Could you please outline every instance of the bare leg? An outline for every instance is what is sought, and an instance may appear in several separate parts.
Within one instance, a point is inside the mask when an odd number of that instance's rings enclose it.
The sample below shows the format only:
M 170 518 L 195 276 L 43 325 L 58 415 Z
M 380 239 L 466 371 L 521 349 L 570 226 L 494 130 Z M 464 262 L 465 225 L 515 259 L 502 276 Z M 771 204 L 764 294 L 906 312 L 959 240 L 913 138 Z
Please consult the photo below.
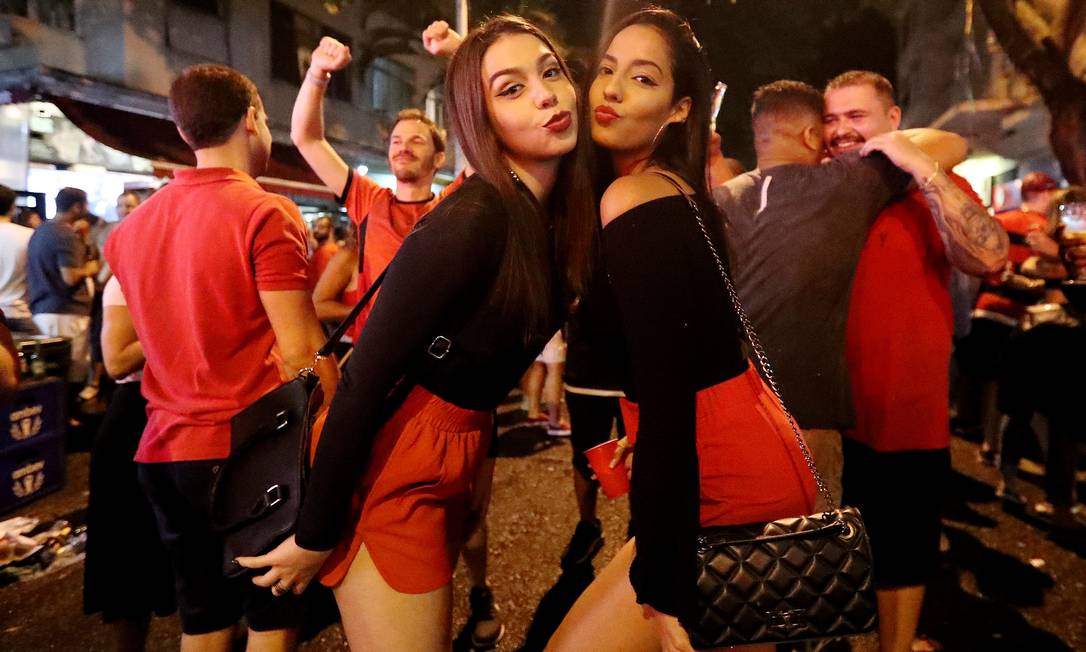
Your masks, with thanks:
M 546 652 L 594 652 L 598 650 L 621 650 L 625 652 L 656 652 L 661 648 L 654 624 L 644 618 L 629 579 L 629 571 L 634 555 L 635 540 L 629 540 L 578 599 L 546 646 Z M 773 652 L 774 645 L 742 647 L 743 652 Z
M 117 652 L 141 652 L 145 649 L 150 623 L 150 616 L 139 619 L 119 619 L 109 624 L 112 631 Z
M 473 527 L 462 551 L 462 555 L 473 587 L 486 587 L 487 577 L 487 529 L 486 522 L 492 491 L 494 469 L 496 460 L 492 458 L 485 458 L 481 465 L 475 481 L 471 505 L 471 519 Z
M 561 424 L 561 403 L 563 391 L 563 374 L 565 362 L 545 364 L 546 376 L 542 394 L 548 408 L 548 417 L 550 425 L 555 426 Z
M 590 521 L 596 518 L 597 511 L 598 491 L 598 483 L 597 483 L 586 478 L 574 468 L 573 473 L 575 495 L 579 512 L 580 520 L 585 521 Z
M 628 577 L 629 570 L 634 554 L 634 541 L 631 540 L 622 548 L 578 599 L 548 643 L 546 650 L 550 652 L 570 652 L 606 650 L 622 650 L 626 652 L 654 652 L 659 649 L 659 641 L 652 623 L 644 619 Z
M 196 635 L 182 634 L 180 652 L 229 652 L 233 646 L 235 629 L 231 627 L 209 633 Z
M 877 591 L 877 599 L 879 615 L 879 632 L 880 652 L 909 652 L 915 637 L 925 590 L 924 586 L 910 586 Z
M 298 634 L 296 629 L 284 629 L 259 632 L 249 629 L 246 648 L 247 652 L 288 652 L 296 649 L 298 645 Z
M 487 590 L 488 532 L 486 520 L 492 492 L 494 468 L 496 460 L 488 457 L 482 463 L 475 482 L 471 508 L 474 527 L 462 551 L 462 556 L 468 571 L 472 591 Z M 484 614 L 485 619 L 479 619 L 473 623 L 472 631 L 475 641 L 498 641 L 504 633 L 503 625 L 493 614 L 493 610 L 488 614 Z
M 541 405 L 543 388 L 546 372 L 545 364 L 535 361 L 525 374 L 522 381 L 522 389 L 527 400 L 528 419 L 537 419 L 542 416 Z
M 450 649 L 451 603 L 451 583 L 424 594 L 406 594 L 395 591 L 381 576 L 364 544 L 354 560 L 344 580 L 335 590 L 335 597 L 341 613 L 344 630 L 352 652 L 444 652 Z

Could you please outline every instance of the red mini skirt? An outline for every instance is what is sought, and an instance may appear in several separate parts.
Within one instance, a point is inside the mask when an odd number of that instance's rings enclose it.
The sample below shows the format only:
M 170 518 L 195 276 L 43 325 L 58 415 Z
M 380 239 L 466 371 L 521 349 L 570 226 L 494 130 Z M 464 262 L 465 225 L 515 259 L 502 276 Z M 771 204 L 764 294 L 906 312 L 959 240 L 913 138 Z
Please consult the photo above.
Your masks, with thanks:
M 743 374 L 699 391 L 696 398 L 696 438 L 700 483 L 700 520 L 702 526 L 744 524 L 813 513 L 817 489 L 784 410 L 752 365 Z M 622 398 L 621 405 L 626 432 L 636 437 L 639 412 L 637 404 Z
M 320 571 L 320 582 L 333 588 L 343 580 L 363 542 L 383 579 L 395 590 L 402 593 L 426 593 L 450 582 L 465 537 L 474 480 L 486 453 L 493 428 L 492 413 L 462 409 L 417 386 L 376 436 L 369 465 L 352 500 L 350 522 L 355 524 L 349 535 L 340 541 Z

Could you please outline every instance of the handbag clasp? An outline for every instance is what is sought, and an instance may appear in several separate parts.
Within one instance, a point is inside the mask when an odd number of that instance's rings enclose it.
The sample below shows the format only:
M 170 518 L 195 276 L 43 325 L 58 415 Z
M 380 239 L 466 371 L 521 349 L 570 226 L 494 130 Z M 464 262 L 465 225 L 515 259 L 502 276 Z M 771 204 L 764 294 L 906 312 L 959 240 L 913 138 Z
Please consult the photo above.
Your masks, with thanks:
M 452 343 L 450 339 L 439 334 L 432 342 L 428 348 L 427 353 L 434 358 L 440 360 L 446 356 L 450 349 Z

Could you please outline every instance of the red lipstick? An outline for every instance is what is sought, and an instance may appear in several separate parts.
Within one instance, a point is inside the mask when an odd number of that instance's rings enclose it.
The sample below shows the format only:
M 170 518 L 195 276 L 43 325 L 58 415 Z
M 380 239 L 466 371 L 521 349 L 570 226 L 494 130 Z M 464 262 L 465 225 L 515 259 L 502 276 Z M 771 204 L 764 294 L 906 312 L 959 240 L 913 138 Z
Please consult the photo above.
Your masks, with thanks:
M 598 124 L 606 126 L 618 119 L 620 116 L 610 107 L 605 105 L 601 105 L 594 108 L 594 116 Z
M 559 111 L 552 116 L 543 126 L 547 129 L 555 133 L 561 133 L 568 129 L 572 123 L 572 117 L 570 111 Z

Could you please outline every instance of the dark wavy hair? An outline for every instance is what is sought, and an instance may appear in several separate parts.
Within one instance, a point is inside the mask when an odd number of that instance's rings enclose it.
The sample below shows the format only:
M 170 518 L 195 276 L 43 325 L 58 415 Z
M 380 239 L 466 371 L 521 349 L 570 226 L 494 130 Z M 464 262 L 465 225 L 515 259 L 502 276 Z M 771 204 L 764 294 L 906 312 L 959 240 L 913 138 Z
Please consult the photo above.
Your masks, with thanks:
M 556 57 L 563 73 L 573 84 L 573 79 L 565 62 L 551 39 L 526 19 L 506 14 L 490 18 L 468 35 L 457 51 L 446 73 L 445 90 L 453 130 L 468 161 L 477 174 L 497 190 L 508 215 L 508 238 L 500 269 L 495 299 L 511 314 L 523 313 L 528 316 L 526 338 L 541 334 L 548 322 L 553 298 L 549 291 L 551 280 L 547 275 L 554 265 L 564 273 L 566 303 L 584 292 L 591 270 L 591 253 L 594 249 L 597 222 L 590 175 L 586 174 L 590 137 L 586 120 L 579 119 L 577 147 L 561 159 L 556 185 L 550 195 L 549 207 L 541 207 L 515 185 L 487 108 L 487 92 L 481 75 L 482 61 L 487 49 L 506 35 L 527 34 L 539 39 Z M 553 236 L 548 247 L 547 221 L 553 225 Z

